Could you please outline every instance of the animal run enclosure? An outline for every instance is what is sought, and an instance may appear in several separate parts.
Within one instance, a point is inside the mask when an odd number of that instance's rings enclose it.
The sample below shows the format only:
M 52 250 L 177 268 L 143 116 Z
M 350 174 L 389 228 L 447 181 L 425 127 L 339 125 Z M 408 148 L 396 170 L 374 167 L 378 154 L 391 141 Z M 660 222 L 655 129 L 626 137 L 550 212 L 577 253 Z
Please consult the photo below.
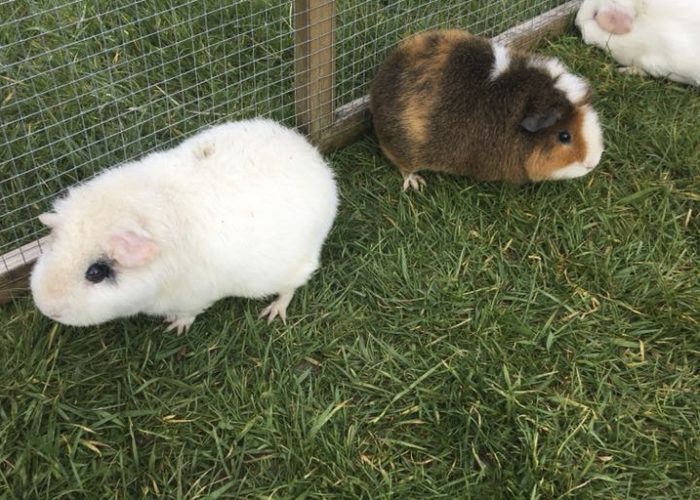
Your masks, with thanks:
M 203 127 L 229 120 L 263 115 L 303 130 L 323 151 L 340 147 L 367 130 L 367 92 L 375 68 L 388 49 L 407 35 L 426 29 L 456 27 L 522 47 L 562 30 L 581 1 L 541 0 L 292 0 L 143 0 L 115 1 L 53 0 L 44 2 L 13 0 L 0 2 L 4 14 L 0 24 L 0 301 L 25 288 L 29 267 L 39 254 L 45 231 L 36 219 L 64 189 L 109 166 L 132 160 L 156 149 L 168 148 Z

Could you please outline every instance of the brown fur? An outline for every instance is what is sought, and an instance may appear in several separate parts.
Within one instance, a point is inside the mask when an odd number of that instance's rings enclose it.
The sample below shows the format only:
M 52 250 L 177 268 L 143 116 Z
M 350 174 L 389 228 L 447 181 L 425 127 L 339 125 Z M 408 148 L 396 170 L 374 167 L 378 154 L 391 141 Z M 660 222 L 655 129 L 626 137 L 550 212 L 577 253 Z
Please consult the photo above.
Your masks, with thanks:
M 409 148 L 407 161 L 402 161 L 405 156 L 393 153 L 390 145 L 383 145 L 385 153 L 404 175 L 410 173 L 416 169 L 410 160 L 414 158 L 429 139 L 429 125 L 430 113 L 439 94 L 439 76 L 443 71 L 451 51 L 451 42 L 465 36 L 458 30 L 443 31 L 440 37 L 436 36 L 411 37 L 403 42 L 400 50 L 404 51 L 411 67 L 415 68 L 414 80 L 411 85 L 416 91 L 407 93 L 399 98 L 400 108 L 398 120 L 403 124 L 407 135 L 413 139 L 413 144 Z
M 585 145 L 580 135 L 581 118 L 564 94 L 553 86 L 553 80 L 546 70 L 529 67 L 529 55 L 510 50 L 511 63 L 508 70 L 494 81 L 488 80 L 495 60 L 490 42 L 459 30 L 445 30 L 420 33 L 400 43 L 383 61 L 371 85 L 370 102 L 374 126 L 382 150 L 404 175 L 424 169 L 470 176 L 478 180 L 520 182 L 546 179 L 546 173 L 566 164 L 566 159 L 584 159 Z M 532 133 L 523 129 L 519 123 L 530 114 L 544 113 L 554 110 L 559 118 L 551 127 Z M 557 144 L 557 133 L 571 126 L 572 145 Z

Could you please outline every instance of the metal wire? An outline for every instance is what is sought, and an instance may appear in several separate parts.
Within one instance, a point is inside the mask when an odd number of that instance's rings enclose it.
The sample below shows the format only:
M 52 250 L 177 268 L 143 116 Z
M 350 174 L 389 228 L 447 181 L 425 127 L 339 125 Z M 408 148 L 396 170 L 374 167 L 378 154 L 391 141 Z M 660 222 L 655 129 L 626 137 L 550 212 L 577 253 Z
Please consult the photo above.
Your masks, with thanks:
M 25 251 L 45 232 L 36 219 L 65 188 L 113 165 L 133 160 L 155 149 L 167 148 L 203 127 L 228 120 L 263 115 L 293 126 L 296 121 L 294 82 L 295 61 L 294 2 L 275 0 L 212 0 L 46 1 L 17 0 L 0 2 L 3 17 L 0 26 L 0 274 L 10 267 L 5 256 L 25 244 Z M 387 50 L 403 37 L 427 28 L 460 27 L 489 37 L 565 2 L 560 0 L 387 0 L 381 1 L 337 0 L 335 7 L 336 44 L 333 107 L 337 107 L 366 95 L 374 69 Z

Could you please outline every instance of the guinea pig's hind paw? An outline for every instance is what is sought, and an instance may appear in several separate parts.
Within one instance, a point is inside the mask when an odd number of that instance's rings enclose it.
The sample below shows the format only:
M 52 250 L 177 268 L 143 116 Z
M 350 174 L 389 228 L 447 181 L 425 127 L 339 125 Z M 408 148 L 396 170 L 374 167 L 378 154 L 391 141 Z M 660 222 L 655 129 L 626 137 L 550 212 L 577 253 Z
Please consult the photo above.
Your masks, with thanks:
M 164 320 L 170 324 L 166 329 L 166 332 L 176 330 L 177 336 L 187 332 L 191 326 L 194 321 L 195 317 L 184 317 L 180 318 L 167 318 Z
M 424 178 L 417 174 L 412 173 L 410 174 L 404 175 L 403 191 L 407 191 L 409 187 L 420 192 L 427 184 Z
M 647 75 L 647 73 L 642 69 L 635 66 L 623 66 L 617 68 L 617 71 L 622 74 L 630 75 L 643 76 Z
M 267 323 L 270 324 L 278 315 L 284 324 L 286 324 L 286 309 L 292 298 L 295 291 L 291 292 L 286 292 L 280 293 L 275 301 L 274 301 L 264 309 L 263 309 L 258 317 L 259 319 L 267 316 Z

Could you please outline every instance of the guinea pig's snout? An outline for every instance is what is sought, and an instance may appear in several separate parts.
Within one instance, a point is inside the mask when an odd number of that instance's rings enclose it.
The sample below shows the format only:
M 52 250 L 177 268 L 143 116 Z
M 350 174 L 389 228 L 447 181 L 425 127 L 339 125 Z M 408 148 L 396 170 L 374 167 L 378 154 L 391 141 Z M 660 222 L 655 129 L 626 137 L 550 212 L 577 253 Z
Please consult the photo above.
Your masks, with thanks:
M 51 301 L 43 300 L 43 298 L 35 294 L 34 298 L 37 306 L 40 311 L 46 316 L 54 320 L 59 321 L 62 315 L 62 309 L 60 305 L 55 303 L 55 301 Z
M 52 286 L 52 284 L 47 285 L 46 281 L 33 279 L 31 285 L 32 293 L 34 301 L 39 310 L 46 316 L 55 320 L 60 320 L 63 313 L 63 309 L 66 295 L 64 290 L 59 287 Z
M 60 321 L 61 317 L 61 315 L 58 311 L 53 309 L 49 309 L 44 312 L 45 315 L 50 318 L 57 321 Z
M 75 312 L 63 301 L 54 301 L 56 300 L 44 301 L 35 299 L 36 306 L 42 314 L 54 321 L 67 325 L 77 326 Z

